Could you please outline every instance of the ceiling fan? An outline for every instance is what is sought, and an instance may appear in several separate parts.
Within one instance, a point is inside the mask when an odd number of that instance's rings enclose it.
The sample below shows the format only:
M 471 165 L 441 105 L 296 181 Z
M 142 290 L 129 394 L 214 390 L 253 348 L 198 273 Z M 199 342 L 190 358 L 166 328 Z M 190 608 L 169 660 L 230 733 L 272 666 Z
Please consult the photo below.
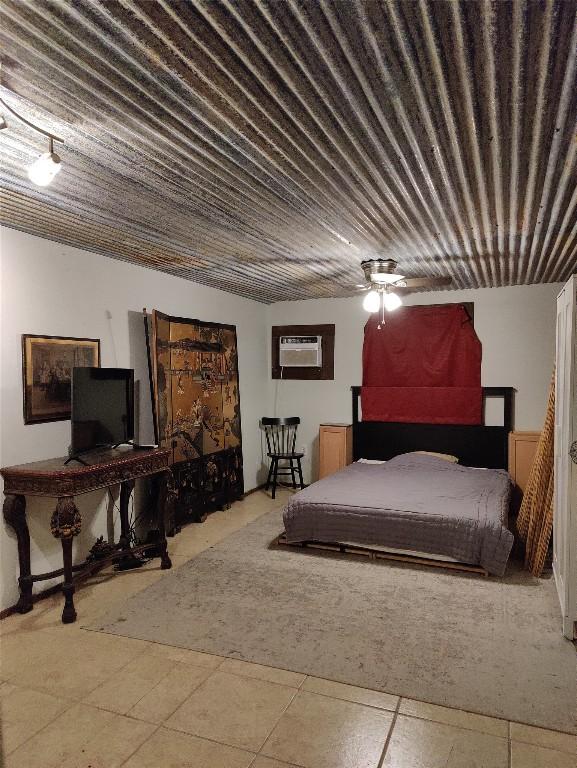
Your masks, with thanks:
M 382 309 L 384 322 L 384 310 L 393 311 L 402 305 L 401 295 L 408 293 L 412 290 L 430 287 L 437 287 L 448 285 L 452 282 L 452 278 L 448 276 L 438 277 L 421 276 L 417 277 L 406 277 L 396 272 L 398 264 L 394 259 L 377 258 L 366 260 L 361 263 L 367 284 L 358 287 L 369 291 L 366 295 L 363 302 L 363 308 L 370 313 L 374 313 Z

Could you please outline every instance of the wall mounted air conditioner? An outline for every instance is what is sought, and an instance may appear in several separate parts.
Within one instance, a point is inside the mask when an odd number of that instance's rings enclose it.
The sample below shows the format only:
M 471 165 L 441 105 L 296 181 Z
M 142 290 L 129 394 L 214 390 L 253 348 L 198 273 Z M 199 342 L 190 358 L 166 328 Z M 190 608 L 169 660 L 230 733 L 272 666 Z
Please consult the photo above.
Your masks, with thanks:
M 297 337 L 289 336 L 280 336 L 279 363 L 279 367 L 322 367 L 322 353 L 321 336 L 301 336 Z

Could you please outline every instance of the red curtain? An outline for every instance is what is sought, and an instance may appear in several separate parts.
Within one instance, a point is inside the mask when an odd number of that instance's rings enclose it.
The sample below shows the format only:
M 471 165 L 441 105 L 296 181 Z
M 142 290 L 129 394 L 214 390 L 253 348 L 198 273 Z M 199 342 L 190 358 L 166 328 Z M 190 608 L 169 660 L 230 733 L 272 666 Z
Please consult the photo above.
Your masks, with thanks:
M 445 305 L 403 307 L 386 315 L 386 323 L 379 329 L 379 316 L 374 313 L 366 323 L 363 350 L 363 383 L 361 395 L 363 421 L 386 421 L 419 423 L 482 424 L 481 345 L 465 307 L 459 304 Z

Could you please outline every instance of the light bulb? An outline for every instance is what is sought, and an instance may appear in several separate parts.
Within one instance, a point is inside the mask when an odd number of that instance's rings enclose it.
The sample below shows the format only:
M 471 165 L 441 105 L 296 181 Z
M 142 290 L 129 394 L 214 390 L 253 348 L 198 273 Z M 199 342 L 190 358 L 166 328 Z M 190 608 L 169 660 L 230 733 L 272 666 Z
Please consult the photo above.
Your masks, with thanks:
M 39 186 L 45 186 L 49 185 L 58 172 L 61 170 L 61 161 L 59 156 L 53 152 L 46 152 L 39 157 L 28 169 L 28 177 L 33 183 Z
M 379 294 L 375 291 L 371 289 L 366 295 L 363 301 L 363 309 L 369 313 L 373 313 L 378 312 L 380 305 L 380 298 Z
M 403 303 L 401 298 L 396 293 L 390 292 L 392 293 L 385 293 L 383 299 L 385 309 L 390 312 L 395 310 L 399 308 Z

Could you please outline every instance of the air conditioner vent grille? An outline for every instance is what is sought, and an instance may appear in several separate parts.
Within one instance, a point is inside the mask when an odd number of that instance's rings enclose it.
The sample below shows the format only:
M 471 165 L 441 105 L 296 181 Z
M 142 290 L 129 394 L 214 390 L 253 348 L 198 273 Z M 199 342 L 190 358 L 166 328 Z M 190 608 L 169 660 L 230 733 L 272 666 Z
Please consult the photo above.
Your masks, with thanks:
M 322 348 L 320 336 L 313 336 L 291 337 L 284 336 L 280 337 L 279 358 L 279 363 L 280 367 L 322 367 Z

